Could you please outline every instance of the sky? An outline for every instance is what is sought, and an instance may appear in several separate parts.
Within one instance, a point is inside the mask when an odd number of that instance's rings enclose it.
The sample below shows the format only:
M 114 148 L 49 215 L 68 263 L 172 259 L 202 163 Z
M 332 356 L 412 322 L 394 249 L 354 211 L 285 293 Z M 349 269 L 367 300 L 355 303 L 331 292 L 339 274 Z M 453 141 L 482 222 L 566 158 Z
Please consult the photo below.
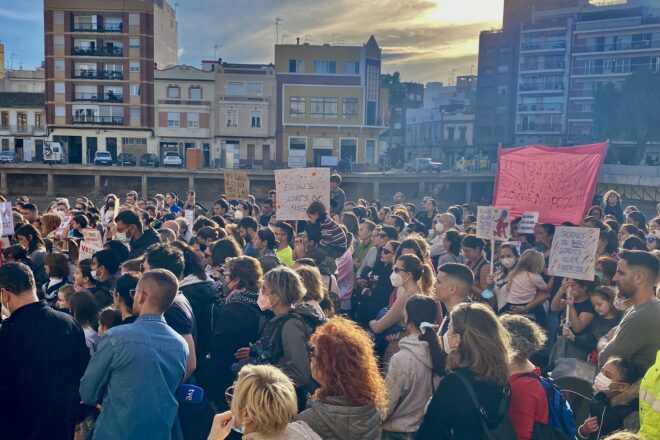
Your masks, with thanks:
M 399 71 L 404 80 L 421 82 L 438 81 L 447 82 L 456 76 L 477 72 L 478 37 L 481 30 L 496 28 L 501 26 L 503 0 L 229 0 L 168 0 L 176 5 L 179 28 L 179 63 L 200 67 L 202 59 L 214 59 L 216 54 L 227 62 L 248 63 L 267 63 L 273 61 L 276 36 L 275 19 L 280 17 L 279 42 L 294 43 L 298 37 L 313 44 L 331 43 L 349 45 L 361 45 L 373 34 L 383 50 L 383 73 Z M 0 42 L 5 43 L 5 66 L 34 68 L 40 65 L 43 58 L 43 0 L 0 0 Z

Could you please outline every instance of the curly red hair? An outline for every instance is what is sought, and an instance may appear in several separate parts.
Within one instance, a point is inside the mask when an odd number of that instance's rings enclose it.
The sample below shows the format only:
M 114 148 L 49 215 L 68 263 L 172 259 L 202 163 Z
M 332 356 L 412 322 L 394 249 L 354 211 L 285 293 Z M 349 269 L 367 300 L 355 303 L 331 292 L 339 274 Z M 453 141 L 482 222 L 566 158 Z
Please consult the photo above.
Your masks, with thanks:
M 368 334 L 354 322 L 336 315 L 325 324 L 318 328 L 311 338 L 311 344 L 314 348 L 314 355 L 313 360 L 322 383 L 312 398 L 323 401 L 330 396 L 340 396 L 353 406 L 360 406 L 373 405 L 384 413 L 387 406 L 387 393 L 385 383 L 379 371 L 372 341 Z

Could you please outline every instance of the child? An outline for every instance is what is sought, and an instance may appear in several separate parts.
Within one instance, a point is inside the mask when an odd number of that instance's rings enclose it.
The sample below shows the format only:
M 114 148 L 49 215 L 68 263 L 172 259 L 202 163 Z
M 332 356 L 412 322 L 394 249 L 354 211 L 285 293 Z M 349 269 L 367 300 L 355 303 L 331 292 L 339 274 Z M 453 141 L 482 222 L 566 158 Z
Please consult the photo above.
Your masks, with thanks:
M 591 403 L 589 412 L 590 416 L 578 429 L 578 437 L 584 439 L 597 440 L 617 430 L 624 429 L 636 431 L 638 427 L 638 406 L 639 384 L 642 373 L 631 361 L 613 357 L 606 362 L 595 379 L 594 386 L 595 396 Z
M 56 303 L 54 309 L 67 313 L 71 313 L 70 312 L 69 300 L 71 296 L 75 291 L 74 285 L 68 284 L 63 286 L 58 290 L 58 294 Z
M 621 196 L 615 190 L 609 190 L 605 195 L 605 204 L 604 215 L 613 215 L 620 224 L 624 222 L 624 214 L 621 202 Z
M 117 309 L 112 306 L 109 306 L 101 310 L 99 314 L 98 323 L 98 333 L 99 337 L 103 337 L 107 330 L 111 328 L 121 324 L 122 320 L 121 313 Z
M 517 313 L 525 315 L 542 325 L 545 323 L 545 314 L 542 305 L 549 295 L 547 291 L 548 287 L 546 283 L 540 275 L 545 266 L 545 261 L 542 253 L 533 249 L 528 249 L 523 253 L 515 266 L 507 278 L 507 302 L 500 311 L 502 313 Z
M 597 315 L 592 322 L 589 328 L 594 338 L 597 342 L 596 351 L 600 351 L 608 343 L 607 335 L 611 329 L 617 326 L 621 320 L 622 314 L 618 309 L 614 307 L 614 301 L 616 293 L 613 288 L 606 286 L 599 286 L 591 294 L 590 299 L 595 311 Z
M 85 335 L 86 344 L 91 356 L 95 353 L 99 340 L 99 336 L 95 328 L 98 323 L 97 303 L 92 293 L 86 290 L 81 290 L 72 294 L 69 302 L 71 313 L 83 330 Z

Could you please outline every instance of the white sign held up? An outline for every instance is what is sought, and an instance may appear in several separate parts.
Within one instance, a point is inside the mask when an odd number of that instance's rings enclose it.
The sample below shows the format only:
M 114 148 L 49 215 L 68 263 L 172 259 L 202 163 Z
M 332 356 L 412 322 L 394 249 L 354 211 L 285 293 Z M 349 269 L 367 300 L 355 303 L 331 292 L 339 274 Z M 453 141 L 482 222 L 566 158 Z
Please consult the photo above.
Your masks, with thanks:
M 0 214 L 2 217 L 2 229 L 1 236 L 8 236 L 14 234 L 14 229 L 13 214 L 12 209 L 11 202 L 0 203 Z
M 275 170 L 276 192 L 276 204 L 277 220 L 307 220 L 306 211 L 308 205 L 315 201 L 320 201 L 330 212 L 330 172 L 329 168 L 302 168 L 298 169 L 293 169 Z
M 100 231 L 94 228 L 85 228 L 82 232 L 84 238 L 83 239 L 85 242 L 99 246 L 103 245 L 102 237 Z
M 510 237 L 510 214 L 509 209 L 486 206 L 479 206 L 477 213 L 477 237 L 484 239 L 502 241 L 507 241 Z
M 538 221 L 540 213 L 536 212 L 527 211 L 523 213 L 520 223 L 518 227 L 518 233 L 525 234 L 534 234 L 534 227 Z
M 594 280 L 597 249 L 599 238 L 599 228 L 576 227 L 558 226 L 555 231 L 554 237 L 551 249 L 548 271 L 549 275 L 585 280 Z
M 79 261 L 86 259 L 91 259 L 94 254 L 99 251 L 102 250 L 102 246 L 93 243 L 89 243 L 83 240 L 79 245 Z

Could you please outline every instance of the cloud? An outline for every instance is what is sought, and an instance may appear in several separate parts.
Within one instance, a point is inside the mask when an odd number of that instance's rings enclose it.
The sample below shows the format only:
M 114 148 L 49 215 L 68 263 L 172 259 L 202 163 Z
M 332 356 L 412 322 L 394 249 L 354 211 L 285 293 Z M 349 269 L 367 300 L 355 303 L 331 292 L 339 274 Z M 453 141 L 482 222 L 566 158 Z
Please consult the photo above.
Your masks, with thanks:
M 182 57 L 185 53 L 185 49 L 183 47 L 179 47 L 177 53 L 178 57 Z

